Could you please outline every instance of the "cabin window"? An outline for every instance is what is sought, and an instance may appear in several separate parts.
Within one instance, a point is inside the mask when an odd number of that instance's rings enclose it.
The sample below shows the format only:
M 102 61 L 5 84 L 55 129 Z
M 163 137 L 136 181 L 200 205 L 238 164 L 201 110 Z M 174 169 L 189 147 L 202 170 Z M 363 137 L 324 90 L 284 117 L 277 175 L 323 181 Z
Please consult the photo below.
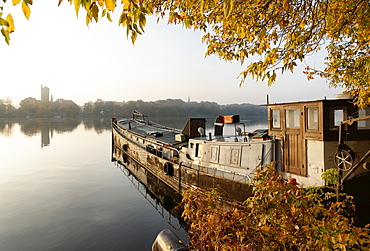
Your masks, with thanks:
M 300 113 L 298 109 L 286 110 L 286 127 L 289 128 L 298 128 L 300 127 L 299 116 Z
M 311 108 L 307 108 L 307 129 L 312 130 L 317 130 L 319 125 L 318 120 L 318 108 L 316 107 L 309 107 Z
M 282 127 L 280 125 L 280 110 L 271 110 L 272 120 L 272 128 L 278 128 Z
M 345 117 L 346 111 L 344 107 L 340 108 L 331 108 L 330 111 L 330 130 L 338 130 L 339 127 L 341 123 L 344 119 Z
M 334 126 L 339 126 L 344 119 L 343 113 L 343 109 L 337 109 L 339 110 L 334 110 Z
M 195 148 L 195 157 L 198 157 L 199 153 L 199 145 L 200 144 L 196 143 Z
M 361 120 L 357 122 L 357 126 L 359 130 L 366 130 L 370 129 L 370 119 L 365 119 L 367 120 Z M 358 116 L 359 118 L 367 116 L 370 116 L 370 108 L 366 108 L 358 111 Z

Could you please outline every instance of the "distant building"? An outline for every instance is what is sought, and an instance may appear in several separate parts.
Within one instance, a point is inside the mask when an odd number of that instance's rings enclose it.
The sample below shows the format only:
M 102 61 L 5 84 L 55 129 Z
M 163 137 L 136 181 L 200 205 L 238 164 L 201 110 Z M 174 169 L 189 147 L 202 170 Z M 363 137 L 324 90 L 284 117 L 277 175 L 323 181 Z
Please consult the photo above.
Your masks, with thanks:
M 44 102 L 49 102 L 49 95 L 50 89 L 48 87 L 44 86 L 41 85 L 41 101 Z

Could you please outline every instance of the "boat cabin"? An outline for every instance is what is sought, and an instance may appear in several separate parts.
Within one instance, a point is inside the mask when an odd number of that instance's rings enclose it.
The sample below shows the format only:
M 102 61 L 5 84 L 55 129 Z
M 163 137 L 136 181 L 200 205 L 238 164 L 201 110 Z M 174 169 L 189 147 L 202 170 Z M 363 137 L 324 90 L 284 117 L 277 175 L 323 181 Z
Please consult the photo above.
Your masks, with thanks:
M 189 139 L 187 147 L 181 148 L 180 154 L 183 165 L 190 166 L 195 169 L 217 176 L 224 177 L 231 177 L 230 179 L 237 179 L 241 182 L 251 182 L 251 177 L 255 176 L 255 170 L 266 164 L 270 164 L 273 160 L 273 142 L 267 134 L 267 130 L 257 130 L 252 133 L 246 133 L 244 123 L 240 122 L 239 115 L 217 116 L 214 125 L 214 135 L 206 135 L 205 129 L 205 120 L 190 118 L 181 133 Z M 223 130 L 225 124 L 232 124 L 235 129 L 233 135 L 224 135 Z
M 344 165 L 343 174 L 345 175 L 349 170 L 354 165 L 367 153 L 370 148 L 370 120 L 361 120 L 370 114 L 370 109 L 360 110 L 354 105 L 352 99 L 342 99 L 328 100 L 327 99 L 314 101 L 274 104 L 268 104 L 268 120 L 269 136 L 275 137 L 275 157 L 278 170 L 282 172 L 286 178 L 295 178 L 302 187 L 326 185 L 320 175 L 326 170 L 330 168 L 336 168 L 340 165 Z M 362 168 L 352 171 L 350 178 L 367 171 Z M 343 153 L 349 155 L 344 157 Z M 351 123 L 347 123 L 348 118 Z

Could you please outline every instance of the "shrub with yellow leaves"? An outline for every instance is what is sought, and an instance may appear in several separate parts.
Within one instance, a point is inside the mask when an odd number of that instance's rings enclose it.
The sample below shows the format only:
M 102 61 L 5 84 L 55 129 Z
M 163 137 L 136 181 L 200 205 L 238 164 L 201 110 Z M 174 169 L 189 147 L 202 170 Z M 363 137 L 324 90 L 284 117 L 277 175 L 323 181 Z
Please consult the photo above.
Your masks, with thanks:
M 288 183 L 277 173 L 273 167 L 270 166 L 256 172 L 254 196 L 247 199 L 242 205 L 225 203 L 215 190 L 203 193 L 199 190 L 191 190 L 184 193 L 182 204 L 184 208 L 183 215 L 189 225 L 189 231 L 192 247 L 201 250 L 370 250 L 370 228 L 355 227 L 351 218 L 345 216 L 347 212 L 353 205 L 349 196 L 338 202 L 334 199 L 336 194 L 330 192 L 314 193 L 310 190 L 308 191 Z

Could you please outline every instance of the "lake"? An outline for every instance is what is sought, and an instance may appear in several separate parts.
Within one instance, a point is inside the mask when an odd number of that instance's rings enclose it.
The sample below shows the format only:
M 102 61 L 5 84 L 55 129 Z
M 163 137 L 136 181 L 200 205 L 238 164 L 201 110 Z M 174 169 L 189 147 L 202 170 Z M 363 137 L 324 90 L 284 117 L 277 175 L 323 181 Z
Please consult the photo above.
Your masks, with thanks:
M 38 119 L 6 120 L 2 119 L 0 123 L 0 240 L 0 250 L 149 250 L 158 233 L 165 228 L 175 231 L 178 236 L 186 242 L 186 232 L 181 226 L 180 221 L 171 215 L 158 201 L 153 194 L 149 194 L 145 187 L 123 166 L 111 161 L 111 140 L 110 119 L 90 120 L 64 119 Z M 248 125 L 248 129 L 267 128 L 262 123 Z M 175 123 L 185 122 L 185 117 Z

